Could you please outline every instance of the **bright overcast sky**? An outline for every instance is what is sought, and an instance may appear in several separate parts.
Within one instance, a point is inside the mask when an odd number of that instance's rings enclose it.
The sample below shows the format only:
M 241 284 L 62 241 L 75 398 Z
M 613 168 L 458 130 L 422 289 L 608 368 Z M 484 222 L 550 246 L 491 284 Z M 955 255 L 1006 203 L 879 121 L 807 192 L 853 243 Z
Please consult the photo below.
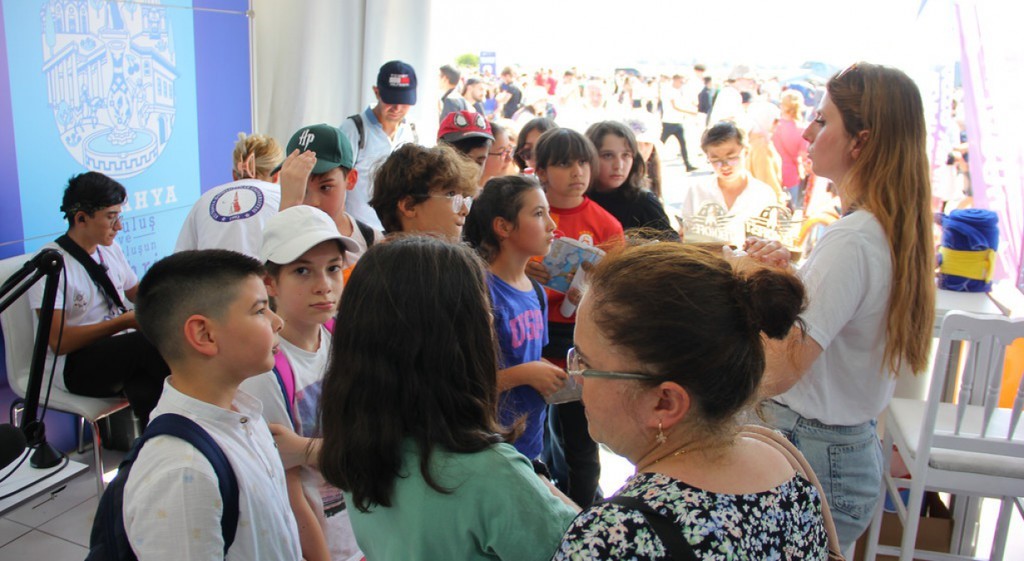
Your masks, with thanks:
M 624 66 L 655 70 L 701 61 L 713 67 L 727 67 L 737 64 L 780 68 L 793 67 L 811 59 L 842 67 L 858 59 L 901 66 L 943 64 L 960 58 L 953 0 L 929 0 L 918 17 L 923 0 L 785 0 L 735 0 L 694 2 L 689 0 L 634 0 L 603 2 L 591 0 L 432 0 L 435 14 L 432 29 L 433 54 L 442 64 L 465 52 L 496 51 L 499 67 L 513 63 L 562 69 L 571 66 L 601 70 Z

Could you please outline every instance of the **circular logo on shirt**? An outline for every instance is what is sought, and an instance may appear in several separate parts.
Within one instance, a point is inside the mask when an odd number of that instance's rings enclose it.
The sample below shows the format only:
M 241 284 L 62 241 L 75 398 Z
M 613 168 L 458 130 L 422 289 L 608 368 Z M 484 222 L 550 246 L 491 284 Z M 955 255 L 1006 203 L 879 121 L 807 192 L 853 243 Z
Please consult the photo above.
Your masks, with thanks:
M 213 220 L 220 222 L 228 222 L 250 218 L 258 213 L 264 205 L 264 196 L 261 190 L 254 186 L 242 185 L 228 188 L 214 196 L 210 205 L 210 215 Z

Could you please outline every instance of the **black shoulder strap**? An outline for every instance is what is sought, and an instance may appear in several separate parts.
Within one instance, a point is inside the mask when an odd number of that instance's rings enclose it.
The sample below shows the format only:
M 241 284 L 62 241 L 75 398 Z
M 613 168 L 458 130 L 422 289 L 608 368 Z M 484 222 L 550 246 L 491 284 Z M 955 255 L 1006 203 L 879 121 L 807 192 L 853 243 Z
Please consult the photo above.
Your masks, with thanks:
M 361 152 L 365 147 L 364 123 L 361 114 L 358 113 L 347 117 L 353 121 L 356 127 L 359 139 L 358 142 L 358 148 Z
M 64 234 L 55 241 L 64 251 L 70 255 L 83 266 L 90 277 L 97 285 L 101 287 L 111 301 L 121 313 L 125 313 L 126 309 L 104 266 L 100 265 L 87 254 L 84 249 Z
M 644 517 L 664 546 L 671 559 L 678 561 L 697 561 L 696 555 L 692 548 L 684 539 L 681 530 L 672 520 L 660 513 L 638 498 L 629 496 L 618 495 L 606 500 L 606 503 L 611 503 L 640 512 Z
M 547 315 L 546 302 L 543 291 L 544 290 L 541 284 L 537 281 L 532 278 L 530 278 L 532 284 L 538 300 L 543 315 L 546 319 Z
M 374 244 L 375 238 L 375 232 L 372 227 L 362 222 L 357 219 L 354 219 L 357 227 L 366 241 L 367 250 Z

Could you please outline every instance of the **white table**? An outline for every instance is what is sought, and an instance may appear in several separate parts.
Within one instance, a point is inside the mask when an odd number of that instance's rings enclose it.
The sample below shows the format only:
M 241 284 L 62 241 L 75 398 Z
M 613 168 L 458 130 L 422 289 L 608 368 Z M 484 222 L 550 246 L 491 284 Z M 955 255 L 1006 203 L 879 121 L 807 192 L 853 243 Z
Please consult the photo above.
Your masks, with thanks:
M 939 337 L 943 318 L 947 312 L 955 310 L 981 314 L 1004 315 L 1003 310 L 993 302 L 988 293 L 976 293 L 958 292 L 940 289 L 936 293 L 934 337 Z
M 80 462 L 70 461 L 65 466 L 63 461 L 55 467 L 47 469 L 37 469 L 32 467 L 27 459 L 10 477 L 0 484 L 0 497 L 12 495 L 0 501 L 0 514 L 5 512 L 37 496 L 63 485 L 69 480 L 85 470 L 88 466 Z M 0 476 L 7 475 L 18 462 L 14 463 L 0 470 Z M 23 454 L 30 454 L 32 450 L 28 450 Z

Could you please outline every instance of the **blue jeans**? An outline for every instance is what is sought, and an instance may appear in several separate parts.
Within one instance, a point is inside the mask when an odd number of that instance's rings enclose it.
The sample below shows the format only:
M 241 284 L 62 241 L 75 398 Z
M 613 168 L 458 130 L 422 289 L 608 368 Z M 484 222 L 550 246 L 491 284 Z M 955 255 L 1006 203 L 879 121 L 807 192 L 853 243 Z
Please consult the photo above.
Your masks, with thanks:
M 819 479 L 832 512 L 842 550 L 847 551 L 869 525 L 877 503 L 881 496 L 881 482 L 883 463 L 881 445 L 877 435 L 875 421 L 852 426 L 828 425 L 812 419 L 807 419 L 785 406 L 773 401 L 767 401 L 763 409 L 767 423 L 782 432 L 804 455 Z

